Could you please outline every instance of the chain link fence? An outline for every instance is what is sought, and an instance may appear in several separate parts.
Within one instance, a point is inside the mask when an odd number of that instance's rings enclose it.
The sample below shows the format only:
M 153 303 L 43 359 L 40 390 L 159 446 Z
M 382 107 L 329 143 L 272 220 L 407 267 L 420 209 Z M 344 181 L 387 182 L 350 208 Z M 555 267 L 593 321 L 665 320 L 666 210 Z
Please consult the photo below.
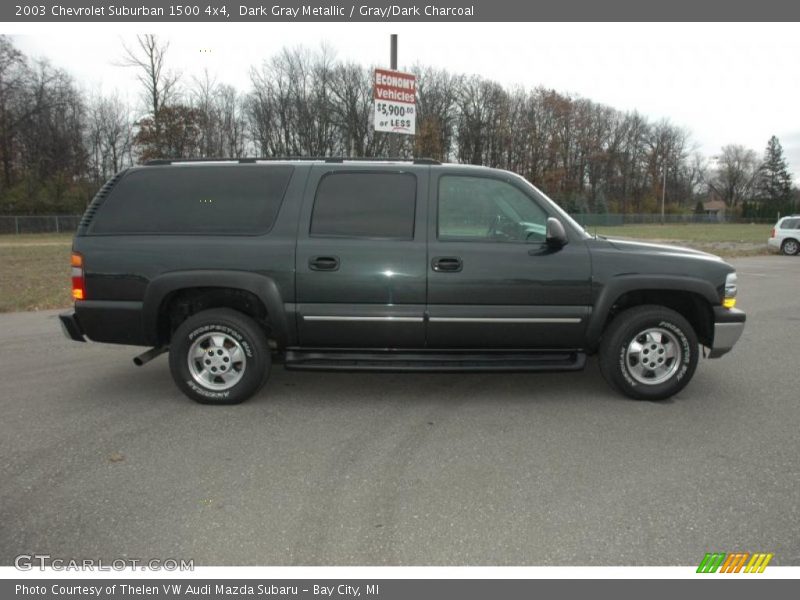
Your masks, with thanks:
M 20 215 L 16 216 L 0 216 L 0 234 L 23 234 L 46 233 L 74 233 L 77 229 L 79 223 L 81 219 L 81 215 L 37 215 L 29 216 Z
M 662 218 L 661 213 L 650 214 L 635 213 L 625 214 L 610 213 L 604 214 L 575 213 L 571 215 L 576 221 L 585 226 L 618 226 L 632 224 L 659 224 L 663 223 L 672 224 L 711 224 L 744 223 L 773 224 L 778 220 L 771 218 L 743 218 L 734 216 L 699 214 L 667 214 Z
M 0 234 L 66 233 L 75 233 L 82 215 L 66 215 L 4 216 L 0 215 Z M 657 224 L 663 222 L 660 214 L 579 214 L 572 214 L 574 219 L 584 226 L 616 226 L 630 224 Z M 777 219 L 745 219 L 716 215 L 675 214 L 664 216 L 664 223 L 706 223 L 711 224 L 734 223 L 750 223 L 773 224 Z

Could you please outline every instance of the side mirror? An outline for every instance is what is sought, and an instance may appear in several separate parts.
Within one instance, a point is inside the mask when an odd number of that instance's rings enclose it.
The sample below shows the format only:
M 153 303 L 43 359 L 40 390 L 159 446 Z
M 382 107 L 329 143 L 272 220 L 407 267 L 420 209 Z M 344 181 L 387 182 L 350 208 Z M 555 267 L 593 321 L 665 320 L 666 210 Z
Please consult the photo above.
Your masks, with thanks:
M 564 227 L 560 220 L 552 217 L 547 219 L 546 226 L 546 244 L 551 248 L 558 249 L 564 246 L 568 243 L 568 238 Z

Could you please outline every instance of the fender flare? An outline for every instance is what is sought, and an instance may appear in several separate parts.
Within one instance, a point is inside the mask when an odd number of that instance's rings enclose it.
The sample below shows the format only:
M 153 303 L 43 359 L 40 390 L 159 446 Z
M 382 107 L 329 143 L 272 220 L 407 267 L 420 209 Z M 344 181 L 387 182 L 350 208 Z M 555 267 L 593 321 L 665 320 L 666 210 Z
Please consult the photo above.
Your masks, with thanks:
M 593 350 L 597 348 L 603 332 L 603 328 L 613 304 L 624 294 L 633 291 L 678 291 L 694 293 L 705 299 L 712 306 L 718 305 L 720 301 L 717 291 L 711 282 L 704 279 L 677 275 L 650 275 L 632 274 L 614 277 L 603 286 L 595 302 L 586 332 L 587 346 Z
M 285 345 L 289 342 L 290 329 L 279 287 L 272 278 L 251 272 L 228 270 L 194 270 L 164 273 L 153 279 L 146 288 L 143 301 L 142 320 L 143 330 L 146 337 L 152 344 L 157 344 L 159 312 L 164 299 L 171 293 L 180 290 L 200 287 L 211 288 L 227 288 L 244 290 L 252 293 L 264 303 L 275 337 L 279 344 Z

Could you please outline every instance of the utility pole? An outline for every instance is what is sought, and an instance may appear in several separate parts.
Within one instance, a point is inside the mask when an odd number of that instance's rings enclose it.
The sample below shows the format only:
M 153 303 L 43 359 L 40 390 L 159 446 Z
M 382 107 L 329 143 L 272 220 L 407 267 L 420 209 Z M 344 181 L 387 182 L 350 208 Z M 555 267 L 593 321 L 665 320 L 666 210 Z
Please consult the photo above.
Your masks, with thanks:
M 665 198 L 666 184 L 667 166 L 666 161 L 664 165 L 662 186 L 662 190 L 661 213 L 661 224 L 664 225 L 665 223 Z
M 393 72 L 398 70 L 397 62 L 398 48 L 398 38 L 397 34 L 390 34 L 390 68 Z M 399 154 L 399 138 L 401 134 L 397 133 L 389 133 L 389 157 L 397 157 Z

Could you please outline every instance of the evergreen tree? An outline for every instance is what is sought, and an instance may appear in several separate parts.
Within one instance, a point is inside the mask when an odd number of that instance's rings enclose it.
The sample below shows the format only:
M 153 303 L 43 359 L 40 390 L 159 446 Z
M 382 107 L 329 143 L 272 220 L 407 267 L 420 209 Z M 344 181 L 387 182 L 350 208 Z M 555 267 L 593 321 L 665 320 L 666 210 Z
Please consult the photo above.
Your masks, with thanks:
M 595 200 L 595 214 L 607 214 L 609 211 L 608 202 L 604 190 L 601 188 L 597 193 Z
M 784 157 L 782 147 L 777 137 L 773 135 L 770 139 L 765 152 L 764 161 L 760 170 L 757 192 L 758 199 L 774 206 L 783 206 L 791 203 L 792 187 L 792 178 L 788 170 L 788 166 Z

